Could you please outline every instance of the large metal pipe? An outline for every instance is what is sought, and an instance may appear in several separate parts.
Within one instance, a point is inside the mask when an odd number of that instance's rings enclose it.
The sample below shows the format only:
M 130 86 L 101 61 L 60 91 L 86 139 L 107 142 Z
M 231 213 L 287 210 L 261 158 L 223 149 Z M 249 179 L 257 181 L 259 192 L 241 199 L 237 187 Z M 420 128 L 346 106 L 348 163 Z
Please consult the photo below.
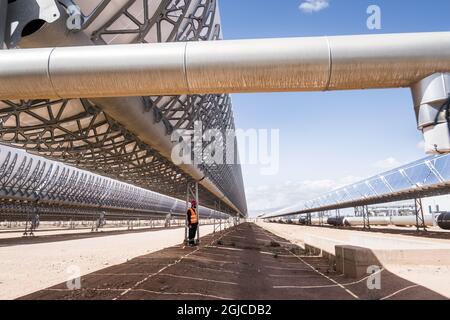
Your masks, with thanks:
M 437 222 L 440 228 L 444 229 L 445 230 L 450 230 L 450 213 L 443 213 L 438 217 Z
M 370 225 L 375 226 L 387 226 L 391 225 L 400 226 L 415 226 L 417 222 L 415 214 L 408 216 L 403 216 L 381 217 L 370 217 Z M 364 226 L 364 219 L 361 217 L 346 217 L 344 220 L 344 224 L 347 226 Z M 424 215 L 424 224 L 427 226 L 434 226 L 434 219 L 432 215 L 426 214 L 428 215 Z
M 314 91 L 381 88 L 409 87 L 430 75 L 439 72 L 450 72 L 450 32 L 428 33 L 274 39 L 140 44 L 56 48 L 8 50 L 0 52 L 0 99 L 107 97 L 152 95 L 211 94 L 242 92 L 302 91 Z
M 391 221 L 390 217 L 370 217 L 370 225 L 385 226 L 391 225 Z M 347 226 L 363 226 L 364 224 L 364 219 L 361 217 L 345 217 L 344 220 L 344 225 Z

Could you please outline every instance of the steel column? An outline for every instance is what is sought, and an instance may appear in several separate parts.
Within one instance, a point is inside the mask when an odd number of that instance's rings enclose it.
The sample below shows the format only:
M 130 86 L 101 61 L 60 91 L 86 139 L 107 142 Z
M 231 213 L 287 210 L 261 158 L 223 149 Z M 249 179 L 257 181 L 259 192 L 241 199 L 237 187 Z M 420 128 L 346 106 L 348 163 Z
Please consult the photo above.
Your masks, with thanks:
M 355 217 L 360 217 L 361 216 L 359 207 L 355 206 L 357 207 L 354 207 L 354 211 Z
M 199 207 L 199 185 L 197 181 L 195 184 L 195 198 L 197 205 L 197 216 L 198 220 L 197 233 L 197 244 L 201 243 L 200 242 L 200 219 L 201 219 Z
M 7 14 L 8 0 L 0 0 L 0 50 L 3 49 L 4 43 L 6 38 L 7 22 Z
M 306 225 L 311 226 L 312 224 L 312 214 L 310 213 L 308 213 L 306 219 Z
M 370 224 L 370 217 L 369 210 L 368 206 L 363 206 L 362 209 L 362 214 L 364 225 L 364 230 L 369 230 L 371 229 Z
M 416 198 L 415 201 L 415 206 L 416 224 L 416 228 L 418 233 L 421 230 L 419 229 L 423 229 L 423 231 L 427 231 L 424 215 L 423 208 L 422 199 L 420 198 Z
M 322 226 L 324 225 L 324 213 L 325 212 L 321 211 L 319 213 L 319 225 Z

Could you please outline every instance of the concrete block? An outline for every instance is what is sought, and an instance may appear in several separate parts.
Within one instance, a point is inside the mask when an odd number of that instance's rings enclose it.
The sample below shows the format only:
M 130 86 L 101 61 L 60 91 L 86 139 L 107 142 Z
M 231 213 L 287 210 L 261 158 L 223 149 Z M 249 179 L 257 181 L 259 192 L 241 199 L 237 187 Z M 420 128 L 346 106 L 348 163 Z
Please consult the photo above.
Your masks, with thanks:
M 360 278 L 368 274 L 367 271 L 369 267 L 373 266 L 377 266 L 381 267 L 381 264 L 376 257 L 373 252 L 369 249 L 355 246 L 350 246 L 340 245 L 335 247 L 336 271 L 344 275 L 349 278 Z

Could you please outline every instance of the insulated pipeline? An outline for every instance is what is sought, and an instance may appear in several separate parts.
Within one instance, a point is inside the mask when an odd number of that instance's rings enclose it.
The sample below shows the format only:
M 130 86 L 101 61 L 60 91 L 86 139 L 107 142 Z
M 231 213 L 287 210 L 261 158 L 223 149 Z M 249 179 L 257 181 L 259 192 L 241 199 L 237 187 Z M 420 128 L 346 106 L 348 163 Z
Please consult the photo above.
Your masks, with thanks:
M 273 39 L 161 43 L 31 49 L 0 50 L 0 99 L 80 98 L 159 95 L 210 94 L 249 92 L 302 91 L 346 90 L 355 89 L 409 87 L 427 76 L 439 72 L 450 72 L 450 32 L 374 35 Z

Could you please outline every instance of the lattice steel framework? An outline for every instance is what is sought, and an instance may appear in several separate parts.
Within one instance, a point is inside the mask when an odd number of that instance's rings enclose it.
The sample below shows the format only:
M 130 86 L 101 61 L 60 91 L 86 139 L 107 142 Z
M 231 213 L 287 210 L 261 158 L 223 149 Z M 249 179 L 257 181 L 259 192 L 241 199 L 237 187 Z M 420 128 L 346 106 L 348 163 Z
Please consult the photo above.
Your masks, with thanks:
M 74 100 L 0 101 L 0 138 L 2 142 L 22 148 L 50 159 L 61 160 L 68 164 L 171 196 L 183 199 L 186 185 L 192 178 L 132 133 L 133 128 L 126 128 L 91 101 L 86 99 L 72 99 Z M 219 17 L 215 0 L 164 0 L 154 1 L 146 0 L 112 1 L 108 0 L 86 1 L 75 1 L 86 15 L 83 33 L 89 33 L 92 41 L 97 44 L 135 43 L 214 40 L 221 38 Z M 179 129 L 193 130 L 195 121 L 202 121 L 203 129 L 234 130 L 234 122 L 230 97 L 225 95 L 155 97 L 142 97 L 144 108 L 143 112 L 154 112 L 156 121 L 164 124 L 168 135 Z M 240 165 L 234 164 L 203 164 L 199 167 L 204 173 L 243 213 L 247 212 L 245 196 Z M 203 187 L 199 187 L 200 197 L 203 204 L 213 207 L 217 198 Z M 117 6 L 119 2 L 122 6 L 106 19 L 107 13 L 111 6 Z M 102 24 L 95 23 L 97 19 L 102 20 Z M 208 144 L 204 142 L 203 149 L 208 148 Z

